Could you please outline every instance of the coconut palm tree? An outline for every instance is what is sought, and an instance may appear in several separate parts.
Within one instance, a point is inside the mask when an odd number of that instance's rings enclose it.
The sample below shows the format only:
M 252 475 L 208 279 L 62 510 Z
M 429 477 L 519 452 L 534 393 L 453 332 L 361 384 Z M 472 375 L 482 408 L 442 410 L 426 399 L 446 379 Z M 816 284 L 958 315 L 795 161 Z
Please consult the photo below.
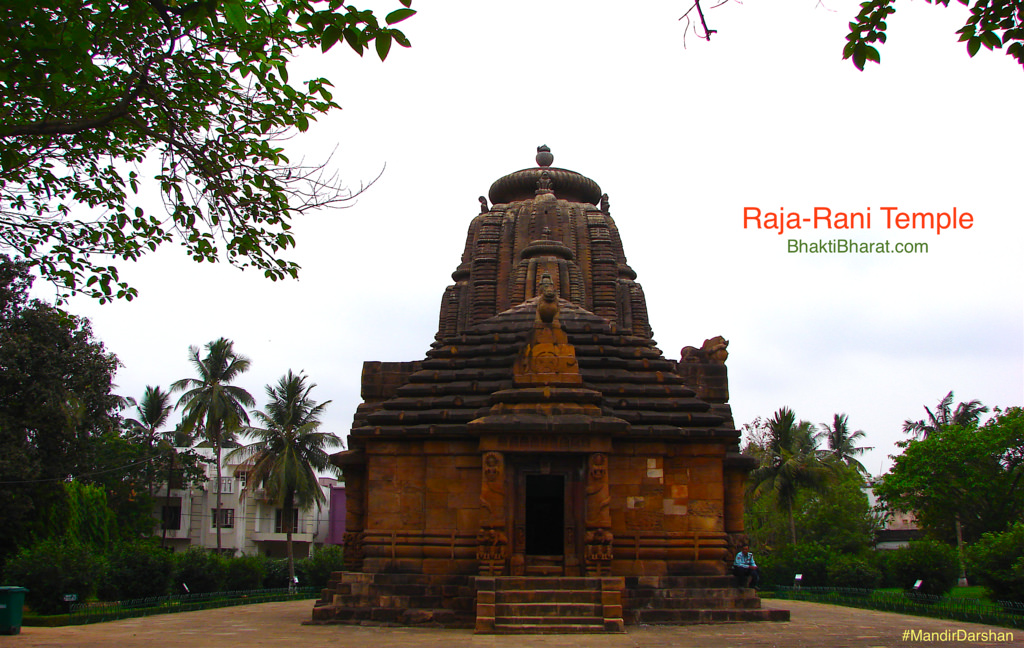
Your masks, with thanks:
M 238 429 L 249 422 L 247 408 L 256 404 L 253 398 L 245 389 L 229 384 L 250 368 L 250 359 L 234 352 L 232 341 L 222 337 L 205 345 L 206 355 L 201 357 L 199 348 L 193 345 L 189 349 L 189 359 L 197 374 L 198 378 L 186 378 L 172 383 L 172 392 L 184 392 L 177 403 L 185 410 L 181 429 L 187 434 L 198 430 L 213 445 L 215 453 L 217 488 L 216 508 L 218 517 L 222 508 L 221 488 L 222 480 L 221 454 L 224 444 L 232 439 Z M 222 547 L 220 520 L 215 520 L 218 554 Z
M 861 430 L 850 432 L 847 413 L 835 414 L 832 424 L 822 423 L 823 435 L 827 442 L 828 454 L 836 461 L 851 466 L 863 474 L 868 474 L 867 470 L 855 457 L 873 448 L 870 447 L 859 447 L 855 445 L 859 440 L 866 437 L 866 433 Z
M 927 419 L 917 420 L 919 421 L 906 420 L 903 425 L 904 432 L 922 440 L 943 425 L 957 425 L 963 427 L 975 427 L 979 424 L 982 414 L 988 412 L 989 408 L 976 399 L 958 404 L 954 410 L 952 406 L 954 394 L 951 390 L 939 403 L 934 413 L 926 406 Z
M 168 392 L 163 392 L 160 387 L 147 386 L 139 403 L 132 396 L 125 399 L 126 406 L 135 407 L 138 417 L 126 419 L 125 423 L 131 431 L 142 437 L 147 447 L 147 457 L 153 458 L 153 448 L 157 441 L 158 430 L 166 424 L 172 409 L 170 402 L 171 396 Z M 152 464 L 147 467 L 148 494 L 152 497 L 154 492 L 154 470 Z
M 795 523 L 793 505 L 798 490 L 805 487 L 820 488 L 827 478 L 828 470 L 822 461 L 822 453 L 817 449 L 820 435 L 808 421 L 797 422 L 791 409 L 782 407 L 767 422 L 767 432 L 764 446 L 759 450 L 760 466 L 750 473 L 750 490 L 757 494 L 763 494 L 766 489 L 775 493 L 779 505 L 785 509 L 788 515 L 792 542 L 796 543 Z
M 268 401 L 265 410 L 254 412 L 253 416 L 263 427 L 247 427 L 242 431 L 258 440 L 250 444 L 234 450 L 228 456 L 229 460 L 242 458 L 247 468 L 246 490 L 254 485 L 265 487 L 268 498 L 282 509 L 282 526 L 286 536 L 290 584 L 294 584 L 295 578 L 292 539 L 295 508 L 306 509 L 314 505 L 320 506 L 327 501 L 318 482 L 317 471 L 325 471 L 331 467 L 326 449 L 341 446 L 342 442 L 336 435 L 318 431 L 321 424 L 320 417 L 330 401 L 319 404 L 310 397 L 310 392 L 316 385 L 308 382 L 304 374 L 297 375 L 290 371 L 275 384 L 266 386 Z

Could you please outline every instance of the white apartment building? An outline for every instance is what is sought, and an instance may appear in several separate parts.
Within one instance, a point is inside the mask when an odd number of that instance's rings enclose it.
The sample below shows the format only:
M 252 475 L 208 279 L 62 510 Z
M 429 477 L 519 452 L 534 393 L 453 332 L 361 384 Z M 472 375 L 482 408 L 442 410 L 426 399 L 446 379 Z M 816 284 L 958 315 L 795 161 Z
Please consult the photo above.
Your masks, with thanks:
M 265 555 L 278 558 L 286 557 L 286 535 L 283 530 L 283 510 L 268 500 L 265 492 L 259 485 L 247 484 L 245 467 L 238 462 L 224 459 L 233 448 L 225 448 L 222 452 L 222 481 L 217 482 L 215 464 L 206 465 L 206 481 L 188 488 L 172 482 L 169 489 L 163 484 L 155 494 L 157 501 L 155 517 L 161 521 L 156 534 L 165 538 L 165 546 L 177 552 L 193 547 L 215 548 L 217 544 L 217 526 L 220 526 L 222 551 L 229 554 Z M 293 510 L 293 550 L 295 558 L 305 557 L 326 541 L 329 527 L 328 513 L 330 509 L 329 500 L 321 509 Z M 192 449 L 208 459 L 214 459 L 214 449 L 204 442 Z M 331 494 L 331 487 L 337 484 L 337 479 L 320 478 L 321 488 L 328 499 Z M 217 508 L 218 489 L 221 497 L 221 507 Z

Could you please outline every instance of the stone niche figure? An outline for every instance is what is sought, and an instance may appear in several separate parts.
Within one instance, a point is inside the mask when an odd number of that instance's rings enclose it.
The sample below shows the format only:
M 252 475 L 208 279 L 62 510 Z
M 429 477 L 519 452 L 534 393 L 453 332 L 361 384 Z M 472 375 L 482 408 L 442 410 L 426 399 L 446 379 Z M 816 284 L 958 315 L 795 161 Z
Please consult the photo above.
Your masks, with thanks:
M 611 523 L 610 508 L 610 492 L 608 474 L 608 459 L 605 453 L 594 453 L 589 457 L 586 493 L 586 525 L 587 529 L 585 539 L 586 548 L 585 555 L 587 576 L 599 576 L 607 573 L 612 559 L 612 547 L 613 535 L 610 530 Z
M 477 558 L 479 562 L 479 575 L 494 576 L 503 575 L 507 551 L 508 539 L 505 530 L 505 467 L 502 452 L 485 452 L 482 459 L 483 478 L 481 482 L 481 526 L 478 536 Z

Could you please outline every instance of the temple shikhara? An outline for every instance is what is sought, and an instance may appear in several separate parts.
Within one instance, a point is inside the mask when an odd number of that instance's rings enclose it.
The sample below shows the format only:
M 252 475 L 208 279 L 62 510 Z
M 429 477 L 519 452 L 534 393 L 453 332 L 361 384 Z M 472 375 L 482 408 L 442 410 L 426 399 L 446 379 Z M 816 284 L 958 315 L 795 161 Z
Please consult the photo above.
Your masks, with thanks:
M 551 151 L 540 146 L 535 167 L 514 172 L 494 182 L 469 227 L 465 251 L 442 297 L 438 331 L 425 359 L 411 362 L 366 362 L 362 373 L 362 397 L 349 438 L 349 449 L 331 458 L 343 471 L 348 497 L 344 572 L 336 573 L 313 612 L 313 622 L 430 624 L 474 627 L 477 632 L 622 631 L 624 623 L 685 623 L 788 619 L 788 612 L 762 609 L 754 590 L 737 588 L 728 573 L 743 532 L 744 485 L 753 462 L 739 454 L 740 435 L 731 416 L 725 363 L 727 342 L 720 337 L 684 349 L 679 360 L 667 359 L 653 340 L 643 291 L 627 261 L 607 197 L 596 182 L 576 172 L 552 167 Z

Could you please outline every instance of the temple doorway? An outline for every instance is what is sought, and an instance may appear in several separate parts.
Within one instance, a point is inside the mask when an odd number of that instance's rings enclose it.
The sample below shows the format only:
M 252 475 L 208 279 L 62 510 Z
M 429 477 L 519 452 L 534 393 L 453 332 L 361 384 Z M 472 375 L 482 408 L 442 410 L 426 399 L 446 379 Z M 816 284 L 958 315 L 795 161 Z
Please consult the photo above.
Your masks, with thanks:
M 529 556 L 564 556 L 565 549 L 563 535 L 565 512 L 565 476 L 558 474 L 552 475 L 534 474 L 526 475 L 525 494 L 525 553 Z
M 547 576 L 580 576 L 580 558 L 582 554 L 583 472 L 583 460 L 572 456 L 538 457 L 534 455 L 520 458 L 515 467 L 515 503 L 513 509 L 512 573 L 516 575 Z

